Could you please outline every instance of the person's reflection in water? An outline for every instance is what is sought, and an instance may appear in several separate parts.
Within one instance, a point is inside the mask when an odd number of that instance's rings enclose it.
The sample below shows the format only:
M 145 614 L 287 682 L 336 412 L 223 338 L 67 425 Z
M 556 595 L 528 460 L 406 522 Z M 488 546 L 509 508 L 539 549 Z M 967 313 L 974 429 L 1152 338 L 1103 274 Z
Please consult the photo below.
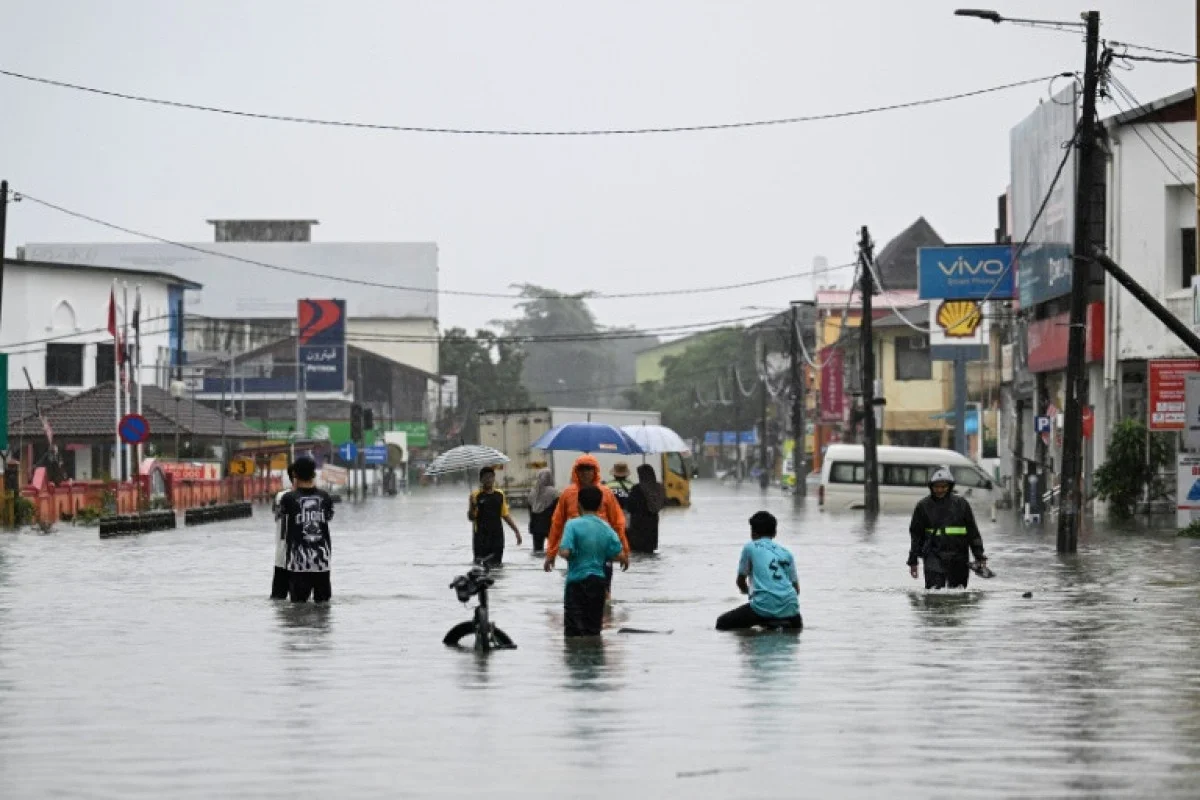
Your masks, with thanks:
M 564 662 L 567 668 L 569 677 L 569 688 L 586 691 L 609 692 L 612 688 L 607 669 L 608 665 L 605 644 L 601 637 L 572 637 L 564 639 L 563 650 Z
M 956 627 L 962 624 L 968 615 L 968 611 L 979 603 L 984 593 L 973 591 L 928 591 L 910 593 L 909 598 L 910 604 L 922 622 L 931 627 Z
M 330 606 L 323 604 L 276 604 L 274 608 L 282 635 L 281 644 L 285 654 L 307 655 L 314 652 L 329 651 L 328 635 L 331 631 L 334 611 Z

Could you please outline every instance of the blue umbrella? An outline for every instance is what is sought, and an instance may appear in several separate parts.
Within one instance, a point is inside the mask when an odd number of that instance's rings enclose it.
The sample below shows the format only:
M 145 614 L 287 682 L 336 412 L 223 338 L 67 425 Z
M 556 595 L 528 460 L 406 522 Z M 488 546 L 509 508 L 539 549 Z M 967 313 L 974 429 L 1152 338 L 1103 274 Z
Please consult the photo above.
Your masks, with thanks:
M 643 450 L 629 435 L 617 427 L 603 423 L 585 422 L 572 422 L 552 428 L 531 445 L 531 448 L 552 451 L 575 451 L 587 453 L 642 454 Z

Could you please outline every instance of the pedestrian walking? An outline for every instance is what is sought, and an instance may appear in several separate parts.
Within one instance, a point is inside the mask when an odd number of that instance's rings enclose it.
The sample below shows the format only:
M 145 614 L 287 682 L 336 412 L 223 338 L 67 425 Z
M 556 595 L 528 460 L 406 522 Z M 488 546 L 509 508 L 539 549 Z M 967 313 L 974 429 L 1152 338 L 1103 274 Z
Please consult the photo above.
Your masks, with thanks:
M 642 553 L 654 553 L 658 547 L 659 512 L 666 504 L 665 488 L 658 482 L 654 468 L 648 464 L 642 464 L 637 467 L 639 482 L 630 491 L 628 505 L 630 524 L 627 535 L 631 551 Z
M 624 513 L 611 490 L 601 484 L 599 463 L 593 456 L 584 454 L 576 460 L 572 473 L 572 483 L 561 494 L 552 518 L 551 528 L 546 544 L 545 571 L 552 572 L 566 524 L 570 520 L 581 515 L 578 495 L 583 487 L 594 486 L 600 490 L 602 499 L 597 515 L 613 528 L 622 543 L 622 553 L 627 556 L 629 552 Z M 607 593 L 611 597 L 612 565 L 610 561 L 605 567 Z M 628 560 L 624 559 L 622 566 L 627 570 Z
M 929 480 L 930 494 L 919 501 L 915 508 L 910 525 L 911 544 L 907 563 L 913 580 L 919 577 L 918 559 L 924 560 L 926 589 L 967 587 L 971 567 L 968 555 L 973 554 L 980 568 L 986 568 L 986 558 L 980 532 L 968 501 L 954 492 L 954 477 L 948 466 L 939 466 Z
M 600 636 L 607 591 L 606 565 L 616 558 L 627 570 L 628 559 L 620 539 L 613 528 L 597 515 L 605 498 L 598 486 L 581 487 L 578 493 L 579 516 L 567 522 L 558 553 L 569 563 L 564 592 L 564 633 L 566 637 Z
M 545 541 L 550 531 L 553 515 L 559 499 L 558 491 L 554 486 L 553 474 L 550 469 L 544 468 L 536 476 L 535 483 L 530 495 L 530 514 L 529 531 L 532 541 L 534 555 L 544 556 Z
M 801 629 L 803 624 L 798 601 L 799 584 L 794 559 L 789 551 L 775 542 L 778 520 L 769 512 L 759 511 L 750 518 L 751 541 L 744 545 L 739 561 L 736 584 L 741 593 L 749 595 L 749 603 L 723 614 L 717 619 L 716 628 L 723 631 L 750 628 L 757 626 L 776 628 Z
M 479 473 L 480 487 L 471 493 L 469 504 L 468 517 L 473 522 L 473 559 L 478 564 L 488 560 L 490 566 L 502 565 L 505 543 L 504 538 L 504 523 L 514 531 L 518 547 L 522 541 L 519 529 L 511 514 L 504 492 L 495 488 L 495 469 L 489 466 L 481 469 Z
M 286 495 L 289 489 L 283 489 L 274 496 L 272 509 L 275 522 L 275 555 L 274 570 L 271 593 L 272 599 L 286 599 L 289 593 L 290 575 L 287 569 L 287 551 L 286 530 L 283 518 L 280 513 L 280 506 L 282 498 Z M 295 484 L 294 471 L 294 464 L 289 464 L 286 471 L 289 484 L 289 488 L 294 488 Z
M 287 546 L 287 568 L 290 574 L 289 587 L 290 598 L 293 603 L 306 603 L 311 594 L 315 603 L 327 602 L 331 597 L 331 557 L 332 553 L 329 523 L 335 514 L 331 495 L 315 486 L 316 464 L 312 458 L 303 455 L 293 463 L 294 487 L 280 499 L 280 509 Z
M 628 512 L 628 501 L 629 495 L 633 488 L 633 483 L 629 480 L 630 472 L 628 465 L 624 462 L 616 462 L 612 469 L 612 479 L 605 484 L 613 494 L 622 510 Z

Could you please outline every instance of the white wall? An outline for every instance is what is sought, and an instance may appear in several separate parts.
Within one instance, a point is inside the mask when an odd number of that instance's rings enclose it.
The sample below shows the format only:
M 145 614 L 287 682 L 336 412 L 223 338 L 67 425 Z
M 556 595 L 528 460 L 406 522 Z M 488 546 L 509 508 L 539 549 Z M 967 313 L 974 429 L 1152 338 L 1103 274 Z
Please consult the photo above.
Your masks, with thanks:
M 347 343 L 376 354 L 430 373 L 438 374 L 438 327 L 436 319 L 390 319 L 382 318 L 356 319 L 348 308 L 347 333 Z M 404 337 L 411 337 L 422 341 L 395 341 Z
M 1190 291 L 1180 286 L 1181 261 L 1179 228 L 1196 226 L 1194 165 L 1187 164 L 1154 135 L 1168 139 L 1156 126 L 1141 124 L 1118 128 L 1114 137 L 1114 155 L 1110 172 L 1109 201 L 1111 205 L 1110 252 L 1114 260 L 1130 273 L 1142 286 L 1178 313 L 1190 310 Z M 1106 347 L 1116 346 L 1120 360 L 1193 356 L 1190 350 L 1132 296 L 1109 278 L 1108 283 L 1116 286 L 1118 318 L 1113 321 Z M 1196 126 L 1194 122 L 1163 123 L 1166 130 L 1195 156 Z M 1166 161 L 1174 177 L 1156 157 L 1155 152 Z M 1152 152 L 1142 136 L 1154 147 Z M 1184 321 L 1191 324 L 1190 313 Z
M 112 347 L 112 339 L 107 331 L 109 295 L 114 273 L 90 268 L 49 268 L 10 263 L 5 266 L 2 316 L 0 320 L 0 348 L 9 353 L 8 384 L 11 389 L 28 388 L 23 369 L 27 369 L 35 388 L 45 388 L 46 339 L 53 338 L 56 343 L 85 343 L 83 358 L 83 386 L 57 387 L 69 392 L 77 392 L 95 386 L 96 347 Z M 160 278 L 139 277 L 142 290 L 142 315 L 143 381 L 153 383 L 161 348 L 169 348 L 168 319 L 168 284 Z M 131 314 L 134 298 L 134 283 L 127 276 Z M 120 310 L 123 297 L 118 283 L 117 300 Z

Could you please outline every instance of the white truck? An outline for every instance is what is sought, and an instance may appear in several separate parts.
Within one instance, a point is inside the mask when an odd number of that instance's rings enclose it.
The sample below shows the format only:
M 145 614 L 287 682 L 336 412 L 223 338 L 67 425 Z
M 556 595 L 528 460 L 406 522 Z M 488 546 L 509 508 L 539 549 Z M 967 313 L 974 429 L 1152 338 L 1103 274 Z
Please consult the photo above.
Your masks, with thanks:
M 481 444 L 495 448 L 508 456 L 510 461 L 497 471 L 497 485 L 504 490 L 511 504 L 525 506 L 536 474 L 541 468 L 550 467 L 560 490 L 570 484 L 572 467 L 580 453 L 572 451 L 552 451 L 533 450 L 531 445 L 551 428 L 570 422 L 601 422 L 619 427 L 638 424 L 661 425 L 661 412 L 653 411 L 567 408 L 553 407 L 528 409 L 489 411 L 479 413 L 479 436 Z M 623 461 L 630 465 L 631 481 L 636 481 L 636 466 L 642 462 L 642 456 L 592 453 L 601 465 L 602 480 L 609 481 L 613 464 Z M 658 459 L 656 455 L 650 462 L 659 470 Z

